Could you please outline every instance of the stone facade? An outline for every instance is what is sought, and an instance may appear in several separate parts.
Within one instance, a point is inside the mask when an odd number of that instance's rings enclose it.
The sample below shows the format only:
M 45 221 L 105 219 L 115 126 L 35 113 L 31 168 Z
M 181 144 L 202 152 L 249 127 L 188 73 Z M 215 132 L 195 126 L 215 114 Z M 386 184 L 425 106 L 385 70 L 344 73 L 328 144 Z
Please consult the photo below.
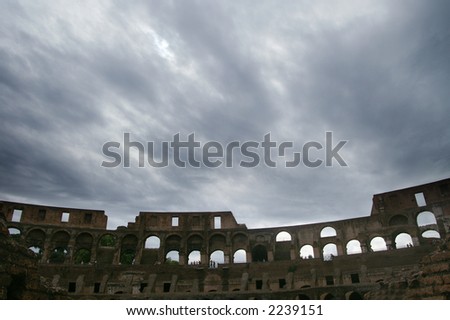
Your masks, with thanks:
M 103 211 L 53 207 L 4 201 L 0 203 L 0 210 L 4 215 L 3 237 L 7 238 L 5 230 L 10 234 L 7 241 L 13 241 L 35 257 L 37 274 L 44 283 L 55 289 L 60 288 L 70 299 L 210 299 L 249 299 L 253 298 L 298 299 L 421 298 L 431 297 L 448 298 L 448 253 L 445 248 L 436 254 L 436 248 L 446 240 L 450 226 L 450 178 L 432 183 L 375 195 L 370 216 L 351 219 L 310 224 L 259 229 L 250 229 L 236 221 L 231 212 L 140 212 L 134 222 L 114 230 L 106 230 L 107 217 Z M 438 259 L 430 254 L 444 255 L 439 264 L 427 265 L 427 259 Z M 391 295 L 382 293 L 388 283 L 397 294 Z M 427 292 L 429 285 L 435 286 L 439 282 L 443 287 L 437 291 Z M 409 278 L 419 281 L 413 285 L 396 280 Z M 3 292 L 3 297 L 12 297 L 12 293 Z M 395 291 L 395 286 L 404 288 Z

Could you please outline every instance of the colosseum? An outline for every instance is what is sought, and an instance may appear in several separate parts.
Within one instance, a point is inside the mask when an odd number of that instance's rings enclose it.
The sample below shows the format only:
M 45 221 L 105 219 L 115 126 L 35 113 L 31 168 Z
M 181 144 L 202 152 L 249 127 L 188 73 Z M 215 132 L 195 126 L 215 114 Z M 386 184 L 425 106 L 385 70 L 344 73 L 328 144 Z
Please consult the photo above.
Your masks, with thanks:
M 448 299 L 450 295 L 449 251 L 450 205 L 450 178 L 445 180 L 374 195 L 371 215 L 358 218 L 301 225 L 251 229 L 237 222 L 232 212 L 140 212 L 135 221 L 114 230 L 107 230 L 107 218 L 105 211 L 55 207 L 5 201 L 0 202 L 0 298 L 9 299 L 301 299 Z

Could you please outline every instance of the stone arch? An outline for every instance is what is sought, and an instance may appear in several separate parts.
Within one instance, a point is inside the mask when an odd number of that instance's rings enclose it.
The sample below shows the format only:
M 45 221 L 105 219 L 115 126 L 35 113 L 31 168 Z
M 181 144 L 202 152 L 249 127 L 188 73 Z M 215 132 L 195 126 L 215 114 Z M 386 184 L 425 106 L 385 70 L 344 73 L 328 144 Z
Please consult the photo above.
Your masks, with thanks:
M 81 233 L 77 235 L 75 243 L 76 243 L 76 249 L 84 248 L 85 249 L 91 250 L 91 249 L 93 242 L 93 237 L 90 233 L 84 232 Z
M 151 235 L 146 238 L 146 239 L 144 247 L 146 249 L 159 249 L 160 247 L 161 242 L 159 237 L 155 235 Z
M 336 229 L 330 226 L 327 226 L 323 228 L 320 233 L 320 238 L 328 237 L 332 237 L 337 235 Z
M 73 258 L 73 262 L 76 264 L 86 264 L 90 263 L 91 257 L 91 251 L 85 248 L 79 248 L 75 253 Z
M 68 255 L 68 248 L 66 247 L 55 247 L 51 252 L 51 253 L 48 260 L 49 263 L 59 264 L 64 263 Z
M 135 260 L 138 241 L 138 237 L 132 234 L 128 234 L 122 238 L 121 244 L 120 259 L 120 264 L 129 265 L 134 264 Z
M 226 237 L 222 234 L 215 234 L 209 238 L 209 251 L 212 252 L 218 250 L 225 250 L 226 246 Z
M 407 225 L 408 223 L 408 219 L 407 217 L 403 215 L 397 214 L 390 218 L 388 225 L 390 226 Z
M 110 233 L 105 233 L 107 234 L 103 234 L 99 239 L 98 243 L 98 247 L 106 247 L 111 248 L 116 246 L 117 241 L 117 237 L 114 235 Z
M 329 243 L 325 245 L 322 250 L 323 256 L 323 260 L 325 261 L 329 261 L 333 259 L 333 257 L 338 255 L 337 246 L 335 243 Z
M 330 293 L 324 293 L 320 296 L 320 300 L 334 300 L 336 299 L 334 295 Z
M 310 297 L 308 295 L 304 294 L 299 294 L 296 296 L 296 300 L 310 300 Z
M 278 242 L 283 242 L 292 241 L 292 237 L 290 233 L 286 231 L 280 231 L 276 236 L 275 241 Z
M 268 261 L 268 258 L 267 249 L 264 245 L 260 244 L 257 245 L 252 248 L 252 261 L 255 262 L 264 262 Z
M 187 247 L 188 253 L 195 250 L 195 251 L 199 251 L 201 252 L 204 246 L 204 241 L 203 237 L 197 234 L 193 234 L 195 235 L 191 235 L 187 240 Z
M 168 236 L 167 235 L 164 245 L 166 253 L 166 255 L 169 251 L 174 250 L 175 250 L 179 252 L 181 248 L 181 238 L 179 235 L 173 234 Z
M 225 255 L 223 250 L 216 250 L 210 254 L 210 262 L 213 264 L 209 266 L 214 268 L 218 266 L 218 264 L 224 264 L 225 260 Z
M 359 293 L 354 291 L 350 291 L 345 294 L 345 299 L 348 300 L 363 300 L 363 296 Z
M 355 254 L 359 254 L 362 253 L 361 245 L 359 240 L 355 239 L 354 239 L 347 242 L 346 249 L 347 255 Z
M 159 255 L 159 250 L 161 246 L 161 241 L 159 237 L 155 235 L 149 235 L 145 240 L 144 246 L 144 250 L 143 250 L 141 255 L 140 264 L 148 265 L 152 265 L 157 264 L 160 262 Z
M 242 233 L 236 233 L 232 238 L 232 246 L 234 251 L 239 250 L 237 249 L 243 248 L 247 249 L 248 247 L 248 237 L 246 234 Z
M 383 251 L 387 250 L 386 242 L 385 242 L 384 238 L 380 236 L 375 236 L 377 237 L 372 238 L 370 242 L 371 251 L 375 252 L 378 251 Z
M 76 264 L 86 264 L 90 262 L 91 260 L 91 252 L 93 241 L 93 236 L 89 233 L 85 232 L 81 232 L 83 233 L 78 234 L 75 240 L 75 247 L 74 251 L 73 262 Z
M 290 260 L 291 258 L 291 253 L 290 253 L 292 237 L 291 234 L 285 231 L 281 231 L 276 235 L 275 239 L 275 243 L 274 260 L 277 261 Z
M 70 240 L 70 236 L 68 232 L 60 230 L 54 233 L 51 238 L 51 252 L 49 256 L 49 263 L 64 263 L 69 253 L 68 246 Z
M 314 250 L 313 246 L 309 244 L 306 244 L 302 246 L 300 250 L 300 257 L 303 259 L 310 259 L 314 258 Z
M 22 232 L 19 228 L 15 227 L 8 227 L 8 231 L 9 235 L 13 238 L 20 238 L 22 234 Z
M 413 241 L 411 235 L 407 233 L 403 232 L 404 233 L 399 233 L 395 238 L 394 242 L 395 244 L 395 248 L 398 249 L 410 247 L 414 246 L 413 245 Z
M 29 246 L 33 246 L 44 247 L 46 236 L 45 232 L 41 229 L 36 228 L 28 231 L 26 235 L 26 242 Z
M 28 249 L 34 253 L 39 259 L 42 257 L 43 253 L 43 248 L 37 245 L 31 245 L 33 246 L 29 246 Z
M 117 238 L 116 236 L 110 233 L 102 234 L 97 243 L 97 251 L 95 263 L 102 265 L 108 265 L 113 264 L 114 258 L 116 252 Z
M 202 263 L 201 258 L 201 252 L 198 250 L 193 250 L 189 252 L 188 259 L 188 264 L 191 265 L 197 265 Z
M 165 256 L 165 263 L 168 264 L 174 264 L 178 265 L 180 261 L 180 255 L 179 250 L 171 250 L 167 252 Z
M 69 252 L 68 248 L 68 244 L 70 239 L 69 233 L 61 230 L 54 233 L 51 238 L 51 252 L 49 256 L 48 262 L 57 264 L 65 262 Z
M 431 238 L 434 239 L 440 239 L 441 237 L 439 233 L 435 230 L 426 230 L 428 231 L 424 231 L 421 235 L 422 237 L 427 239 Z
M 28 231 L 26 235 L 25 240 L 29 250 L 31 250 L 40 259 L 43 255 L 44 248 L 46 235 L 44 231 L 40 229 L 33 229 L 29 231 Z
M 245 249 L 239 249 L 235 251 L 233 255 L 233 263 L 246 263 L 247 261 L 247 253 Z
M 436 225 L 437 223 L 436 217 L 435 216 L 433 212 L 429 211 L 421 211 L 416 217 L 416 221 L 418 226 L 420 227 L 430 225 Z

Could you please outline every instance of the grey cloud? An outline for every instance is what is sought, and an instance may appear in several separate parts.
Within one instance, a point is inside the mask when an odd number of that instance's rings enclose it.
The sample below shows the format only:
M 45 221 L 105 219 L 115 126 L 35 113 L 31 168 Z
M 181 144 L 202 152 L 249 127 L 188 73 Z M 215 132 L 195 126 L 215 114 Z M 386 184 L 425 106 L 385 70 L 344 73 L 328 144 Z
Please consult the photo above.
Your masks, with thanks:
M 106 209 L 113 225 L 124 224 L 141 210 L 232 210 L 240 221 L 250 226 L 291 224 L 347 218 L 369 214 L 371 194 L 448 177 L 450 130 L 448 126 L 449 38 L 448 2 L 436 1 L 431 5 L 416 1 L 405 3 L 388 1 L 349 5 L 323 2 L 313 4 L 266 1 L 257 6 L 252 3 L 207 2 L 185 1 L 176 4 L 163 1 L 139 2 L 131 6 L 126 2 L 96 4 L 88 8 L 74 2 L 72 10 L 53 2 L 37 6 L 32 2 L 5 2 L 0 5 L 5 14 L 0 25 L 0 118 L 0 198 L 67 206 Z M 131 132 L 132 138 L 140 142 L 168 140 L 179 131 L 184 138 L 193 131 L 204 142 L 213 139 L 225 144 L 233 140 L 262 140 L 265 133 L 271 132 L 276 140 L 291 139 L 297 147 L 312 139 L 323 140 L 326 130 L 333 131 L 336 139 L 350 140 L 342 152 L 350 167 L 271 169 L 263 166 L 251 169 L 167 168 L 101 168 L 101 146 L 108 140 L 120 141 L 124 132 Z

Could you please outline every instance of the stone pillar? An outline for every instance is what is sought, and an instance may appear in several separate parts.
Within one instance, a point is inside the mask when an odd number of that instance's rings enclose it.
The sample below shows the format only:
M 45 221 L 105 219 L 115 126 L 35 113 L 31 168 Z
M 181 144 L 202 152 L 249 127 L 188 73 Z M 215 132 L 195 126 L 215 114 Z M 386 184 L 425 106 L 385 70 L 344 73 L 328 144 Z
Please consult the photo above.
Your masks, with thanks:
M 75 252 L 74 252 L 76 248 L 75 243 L 75 238 L 71 237 L 67 246 L 68 253 L 64 261 L 64 264 L 73 264 L 74 262 L 73 260 Z
M 243 273 L 241 278 L 240 287 L 240 291 L 246 291 L 248 290 L 248 286 L 249 274 L 247 273 Z
M 76 282 L 76 289 L 75 293 L 78 294 L 80 294 L 82 292 L 84 285 L 84 275 L 81 275 L 77 277 Z
M 154 292 L 155 285 L 157 276 L 156 274 L 150 274 L 148 278 L 148 283 L 147 287 L 144 288 L 144 293 L 146 294 L 150 294 L 148 293 Z
M 228 264 L 232 263 L 232 259 L 233 255 L 231 251 L 232 251 L 231 247 L 226 247 L 224 251 L 224 264 Z
M 274 255 L 272 250 L 271 250 L 267 252 L 268 260 L 270 262 L 274 261 Z
M 386 239 L 385 241 L 387 249 L 387 250 L 391 250 L 395 248 L 395 241 L 394 244 L 393 244 L 391 239 Z
M 295 260 L 299 257 L 298 256 L 296 252 L 295 248 L 291 248 L 290 251 L 290 258 L 291 260 Z
M 269 274 L 267 273 L 263 273 L 262 286 L 262 290 L 269 290 L 270 288 L 269 283 L 270 277 L 269 279 Z
M 322 251 L 316 244 L 313 248 L 314 254 L 314 258 L 319 258 L 323 259 Z
M 362 253 L 366 253 L 368 252 L 368 248 L 367 243 L 363 242 L 360 242 L 361 251 Z
M 170 293 L 176 292 L 177 281 L 178 279 L 178 275 L 174 274 L 173 276 L 172 274 L 170 289 Z
M 139 239 L 136 248 L 136 252 L 134 260 L 134 264 L 137 265 L 139 265 L 141 262 L 143 252 L 143 248 L 144 246 L 143 241 Z
M 294 285 L 293 284 L 294 275 L 293 272 L 289 272 L 286 277 L 286 289 L 289 290 L 293 289 Z
M 342 243 L 336 243 L 338 257 L 339 256 L 345 255 L 345 251 L 342 245 Z
M 96 262 L 97 258 L 97 247 L 96 245 L 92 245 L 91 247 L 91 251 L 90 262 L 88 263 L 92 264 Z M 95 241 L 92 243 L 96 243 L 99 241 Z
M 246 262 L 248 263 L 252 262 L 252 256 L 251 251 L 246 251 Z

